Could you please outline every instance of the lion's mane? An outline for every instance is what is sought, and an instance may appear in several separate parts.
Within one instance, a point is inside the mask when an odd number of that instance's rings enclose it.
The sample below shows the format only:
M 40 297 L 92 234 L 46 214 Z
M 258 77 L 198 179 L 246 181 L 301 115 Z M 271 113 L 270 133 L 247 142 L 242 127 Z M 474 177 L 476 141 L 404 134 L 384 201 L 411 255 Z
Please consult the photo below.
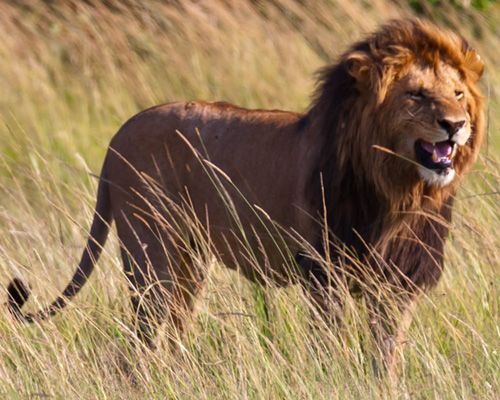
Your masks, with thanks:
M 462 37 L 436 28 L 416 20 L 400 20 L 389 23 L 366 40 L 355 45 L 343 55 L 339 63 L 320 72 L 318 84 L 311 108 L 302 122 L 321 132 L 320 154 L 317 166 L 310 174 L 309 189 L 316 210 L 321 210 L 323 202 L 327 205 L 327 223 L 333 240 L 354 250 L 360 258 L 371 264 L 378 273 L 390 280 L 396 276 L 403 276 L 403 287 L 433 287 L 441 276 L 443 257 L 443 244 L 451 217 L 451 208 L 458 179 L 467 173 L 478 156 L 484 127 L 484 118 L 481 109 L 482 98 L 475 83 L 482 73 L 483 65 L 476 53 Z M 423 59 L 435 66 L 443 58 L 459 71 L 469 90 L 468 111 L 471 120 L 472 132 L 467 145 L 462 147 L 456 157 L 454 166 L 458 176 L 451 184 L 443 187 L 426 185 L 416 174 L 408 174 L 404 164 L 409 162 L 370 145 L 376 137 L 380 143 L 390 147 L 391 126 L 385 104 L 391 86 L 403 67 Z M 361 96 L 359 87 L 364 84 L 368 85 L 373 96 Z M 318 241 L 315 245 L 320 252 L 323 246 Z M 317 194 L 324 192 L 324 200 Z

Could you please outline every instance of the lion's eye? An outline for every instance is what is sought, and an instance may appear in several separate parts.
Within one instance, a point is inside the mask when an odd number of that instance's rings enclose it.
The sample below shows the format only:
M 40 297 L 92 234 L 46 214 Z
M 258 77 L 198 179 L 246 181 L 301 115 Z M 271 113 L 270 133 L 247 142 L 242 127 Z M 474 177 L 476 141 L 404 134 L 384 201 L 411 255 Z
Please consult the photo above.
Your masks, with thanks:
M 456 98 L 459 100 L 463 99 L 464 95 L 465 94 L 461 91 L 455 91 Z
M 421 100 L 425 98 L 425 96 L 421 90 L 412 90 L 414 91 L 410 91 L 407 93 L 408 97 L 414 100 Z

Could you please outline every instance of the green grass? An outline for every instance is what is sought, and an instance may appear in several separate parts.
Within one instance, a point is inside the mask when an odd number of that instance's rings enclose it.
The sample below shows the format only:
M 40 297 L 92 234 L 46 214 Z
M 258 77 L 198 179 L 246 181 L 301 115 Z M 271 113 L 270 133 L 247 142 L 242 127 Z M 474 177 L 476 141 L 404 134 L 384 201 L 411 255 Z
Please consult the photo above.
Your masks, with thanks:
M 397 388 L 374 378 L 370 365 L 370 346 L 363 302 L 348 306 L 348 347 L 343 346 L 338 335 L 325 326 L 313 331 L 306 299 L 299 288 L 265 288 L 249 285 L 242 277 L 215 265 L 197 317 L 185 336 L 177 338 L 182 351 L 174 353 L 166 349 L 155 353 L 129 344 L 134 338 L 128 295 L 114 232 L 89 283 L 62 314 L 33 326 L 14 323 L 3 309 L 0 313 L 0 398 L 120 399 L 125 398 L 343 399 L 347 398 L 500 399 L 500 284 L 499 119 L 498 94 L 500 90 L 499 55 L 500 41 L 495 23 L 500 15 L 498 5 L 490 5 L 487 14 L 442 2 L 430 10 L 422 6 L 421 15 L 465 34 L 485 59 L 487 69 L 481 84 L 489 107 L 489 139 L 476 166 L 458 194 L 451 235 L 446 252 L 446 273 L 437 288 L 422 300 L 410 332 Z M 188 1 L 176 6 L 153 0 L 141 2 L 71 2 L 26 2 L 23 7 L 9 1 L 0 2 L 0 245 L 0 287 L 4 287 L 13 276 L 22 276 L 33 285 L 33 296 L 27 308 L 33 310 L 50 303 L 70 279 L 82 251 L 93 211 L 96 181 L 109 140 L 123 122 L 140 110 L 163 102 L 185 99 L 225 100 L 247 107 L 278 108 L 305 111 L 314 87 L 314 71 L 339 55 L 347 45 L 390 17 L 412 15 L 409 2 L 346 0 L 331 2 L 277 0 L 270 2 Z

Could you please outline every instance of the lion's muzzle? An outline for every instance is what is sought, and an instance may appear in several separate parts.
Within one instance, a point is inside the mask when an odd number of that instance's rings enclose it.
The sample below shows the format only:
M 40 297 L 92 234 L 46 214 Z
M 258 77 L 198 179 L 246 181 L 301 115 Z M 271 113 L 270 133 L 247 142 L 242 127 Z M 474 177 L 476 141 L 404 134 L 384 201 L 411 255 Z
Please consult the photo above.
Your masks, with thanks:
M 415 142 L 415 153 L 417 162 L 425 168 L 433 171 L 438 174 L 442 173 L 447 170 L 453 167 L 453 158 L 456 152 L 457 144 L 450 140 L 435 143 L 431 143 L 423 140 L 419 140 Z

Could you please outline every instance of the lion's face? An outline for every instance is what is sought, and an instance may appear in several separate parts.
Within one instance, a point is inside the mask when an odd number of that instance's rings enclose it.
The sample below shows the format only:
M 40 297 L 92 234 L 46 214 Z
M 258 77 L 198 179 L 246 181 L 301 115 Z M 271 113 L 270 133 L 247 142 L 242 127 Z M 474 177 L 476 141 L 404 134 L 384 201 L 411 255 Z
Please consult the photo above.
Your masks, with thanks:
M 413 162 L 408 162 L 408 168 L 417 168 L 419 177 L 430 185 L 436 185 L 443 186 L 449 184 L 455 178 L 455 166 L 457 155 L 464 152 L 471 136 L 471 118 L 469 114 L 469 104 L 472 99 L 468 88 L 457 69 L 444 62 L 440 62 L 434 66 L 424 63 L 415 63 L 406 67 L 395 81 L 386 99 L 391 109 L 395 112 L 392 129 L 393 138 L 391 146 L 396 153 Z

